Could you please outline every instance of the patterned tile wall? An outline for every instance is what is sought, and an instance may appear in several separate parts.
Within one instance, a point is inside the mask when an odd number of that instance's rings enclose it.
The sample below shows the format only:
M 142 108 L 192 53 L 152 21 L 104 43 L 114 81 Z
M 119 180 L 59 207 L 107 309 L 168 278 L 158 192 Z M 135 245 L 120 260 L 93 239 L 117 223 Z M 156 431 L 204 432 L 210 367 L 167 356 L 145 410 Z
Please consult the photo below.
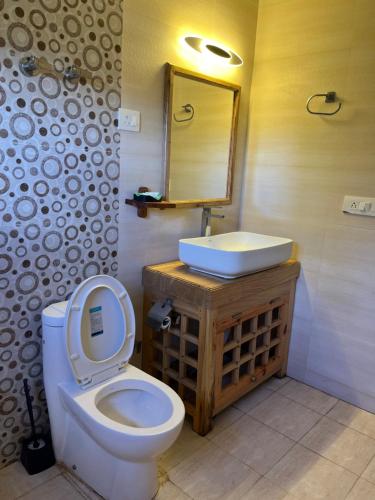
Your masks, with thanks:
M 122 0 L 0 0 L 0 468 L 18 457 L 21 439 L 30 431 L 22 387 L 22 378 L 28 377 L 32 388 L 34 416 L 39 430 L 46 430 L 48 423 L 42 377 L 41 340 L 41 311 L 49 303 L 66 299 L 77 284 L 87 277 L 100 273 L 117 274 L 119 137 L 115 115 L 120 103 Z M 45 58 L 52 67 L 33 77 L 23 76 L 18 65 L 21 57 L 30 54 Z M 62 77 L 64 67 L 74 64 L 84 70 L 80 82 L 69 82 Z

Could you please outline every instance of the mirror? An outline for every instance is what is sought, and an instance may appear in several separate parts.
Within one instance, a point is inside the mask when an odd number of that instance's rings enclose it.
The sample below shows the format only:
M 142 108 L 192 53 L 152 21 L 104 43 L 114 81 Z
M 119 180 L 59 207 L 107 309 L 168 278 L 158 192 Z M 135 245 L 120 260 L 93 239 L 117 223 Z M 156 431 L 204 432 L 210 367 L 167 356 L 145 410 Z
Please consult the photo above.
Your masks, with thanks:
M 233 173 L 240 90 L 239 86 L 186 70 L 167 64 L 165 83 L 165 196 L 166 200 L 186 205 L 222 205 L 231 203 Z

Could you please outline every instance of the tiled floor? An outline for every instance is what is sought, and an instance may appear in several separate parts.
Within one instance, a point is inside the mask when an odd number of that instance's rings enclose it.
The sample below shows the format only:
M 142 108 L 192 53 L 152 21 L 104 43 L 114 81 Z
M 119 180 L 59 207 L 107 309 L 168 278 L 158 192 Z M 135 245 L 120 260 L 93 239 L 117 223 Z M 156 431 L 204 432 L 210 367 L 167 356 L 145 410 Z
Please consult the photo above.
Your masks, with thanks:
M 191 430 L 187 422 L 177 442 L 160 460 L 161 486 L 156 500 L 216 499 L 235 500 L 307 500 L 311 499 L 348 500 L 375 500 L 375 416 L 291 379 L 272 379 L 215 418 L 215 429 L 205 437 L 200 437 Z M 56 467 L 35 476 L 28 476 L 20 464 L 16 463 L 0 471 L 0 499 L 57 500 L 100 499 L 96 494 L 66 472 Z

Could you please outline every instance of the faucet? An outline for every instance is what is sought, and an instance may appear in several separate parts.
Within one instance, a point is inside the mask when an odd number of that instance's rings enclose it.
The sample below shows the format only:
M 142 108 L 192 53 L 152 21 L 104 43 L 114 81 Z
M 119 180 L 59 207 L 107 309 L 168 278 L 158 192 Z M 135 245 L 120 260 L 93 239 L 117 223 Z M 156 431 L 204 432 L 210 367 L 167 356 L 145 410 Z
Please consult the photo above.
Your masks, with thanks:
M 211 211 L 211 207 L 204 207 L 202 213 L 201 232 L 201 236 L 211 236 L 211 218 L 217 218 L 222 219 L 226 216 L 219 214 L 212 214 Z

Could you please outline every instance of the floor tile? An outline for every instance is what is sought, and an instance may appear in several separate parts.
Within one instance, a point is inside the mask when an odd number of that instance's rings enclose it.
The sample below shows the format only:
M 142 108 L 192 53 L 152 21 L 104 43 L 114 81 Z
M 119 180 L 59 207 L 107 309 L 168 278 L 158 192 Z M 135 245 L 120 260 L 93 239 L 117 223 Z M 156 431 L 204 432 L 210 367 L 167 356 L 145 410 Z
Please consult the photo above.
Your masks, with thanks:
M 238 487 L 236 492 L 236 496 L 230 495 L 227 500 L 283 500 L 288 494 L 287 492 L 271 482 L 271 481 L 264 477 L 262 477 L 252 486 L 247 485 L 247 482 L 245 481 Z
M 375 439 L 375 415 L 354 406 L 343 401 L 338 401 L 338 402 L 327 415 L 329 417 L 345 425 L 371 437 Z
M 266 474 L 281 457 L 294 445 L 294 441 L 261 423 L 247 415 L 243 415 L 240 419 L 216 437 L 214 441 L 218 446 L 251 467 L 255 471 L 262 475 Z
M 316 452 L 337 464 L 359 475 L 365 470 L 370 461 L 375 455 L 375 440 L 372 439 L 328 418 L 324 417 L 309 432 L 299 443 Z
M 259 475 L 234 457 L 223 451 L 210 441 L 206 445 L 190 456 L 170 471 L 169 474 L 170 480 L 187 494 L 196 500 L 227 499 L 229 494 L 233 494 L 243 481 L 254 484 L 259 477 Z
M 274 391 L 267 388 L 263 385 L 259 385 L 256 389 L 252 391 L 235 402 L 233 406 L 246 413 L 250 411 L 274 393 Z
M 185 422 L 180 435 L 177 440 L 159 459 L 162 467 L 167 471 L 177 465 L 208 442 L 206 438 L 199 435 L 192 430 L 190 421 L 185 421 Z
M 375 485 L 365 480 L 360 478 L 354 486 L 345 500 L 370 500 L 375 499 Z
M 311 387 L 296 381 L 292 380 L 289 383 L 280 388 L 278 393 L 283 395 L 321 414 L 325 414 L 337 403 L 337 399 Z
M 169 481 L 168 481 L 160 487 L 158 493 L 155 498 L 155 500 L 188 500 L 191 498 L 188 496 L 180 489 L 171 482 Z
M 280 378 L 273 376 L 275 377 L 272 377 L 262 384 L 264 387 L 270 390 L 275 391 L 279 390 L 282 387 L 291 381 L 290 377 L 285 376 L 285 377 Z
M 273 468 L 267 475 L 267 478 L 299 499 L 306 499 L 310 500 L 317 499 L 341 500 L 345 498 L 357 479 L 356 475 L 331 462 L 298 444 L 296 444 Z
M 370 462 L 362 474 L 362 477 L 371 482 L 374 484 L 375 484 L 375 456 Z
M 23 500 L 80 500 L 86 498 L 78 492 L 62 475 L 60 475 L 46 482 L 39 486 L 20 498 Z
M 52 467 L 38 474 L 32 475 L 28 475 L 26 471 L 20 462 L 14 462 L 14 463 L 0 470 L 0 499 L 11 499 L 16 498 L 28 492 L 32 489 L 38 486 L 56 476 L 61 472 L 57 466 Z
M 102 500 L 103 497 L 101 496 L 77 477 L 67 471 L 64 471 L 62 475 L 66 480 L 72 484 L 72 486 L 82 494 L 86 500 Z
M 276 430 L 297 441 L 307 432 L 311 429 L 316 422 L 321 418 L 321 415 L 275 392 L 274 394 L 248 413 L 253 417 Z
M 209 439 L 212 439 L 222 432 L 222 431 L 226 429 L 233 423 L 243 416 L 243 412 L 232 406 L 230 406 L 221 412 L 221 413 L 214 417 L 213 422 L 213 428 L 205 437 Z

